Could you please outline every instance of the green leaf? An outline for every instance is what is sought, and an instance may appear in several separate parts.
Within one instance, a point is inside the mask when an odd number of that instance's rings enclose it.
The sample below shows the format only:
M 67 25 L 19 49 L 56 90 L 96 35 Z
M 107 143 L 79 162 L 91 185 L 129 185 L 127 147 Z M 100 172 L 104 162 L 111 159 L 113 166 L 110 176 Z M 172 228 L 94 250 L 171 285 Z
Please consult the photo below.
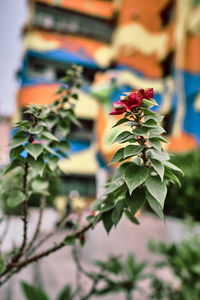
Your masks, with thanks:
M 150 160 L 153 168 L 154 168 L 160 177 L 163 182 L 164 172 L 164 167 L 163 163 L 159 161 L 152 158 Z
M 42 136 L 43 136 L 50 140 L 55 141 L 59 141 L 59 139 L 54 135 L 50 132 L 46 131 L 44 132 L 42 132 Z
M 6 263 L 3 257 L 0 257 L 0 275 L 3 273 L 6 267 Z
M 45 166 L 46 166 L 44 162 L 44 159 L 43 158 L 39 156 L 37 160 L 35 160 L 32 156 L 28 156 L 28 162 L 33 169 L 42 177 L 44 172 Z
M 74 298 L 73 295 L 71 285 L 68 284 L 68 285 L 64 287 L 64 288 L 60 293 L 57 298 L 57 300 L 72 300 Z
M 44 181 L 39 179 L 36 179 L 32 181 L 31 185 L 34 192 L 41 193 L 47 190 L 49 185 L 48 181 Z
M 148 141 L 150 145 L 159 151 L 161 151 L 162 148 L 159 140 L 154 138 L 149 138 Z
M 122 216 L 123 212 L 124 204 L 125 206 L 124 200 L 119 200 L 121 201 L 118 201 L 113 211 L 111 216 L 112 220 L 112 221 L 114 224 L 116 226 L 120 220 Z
M 148 133 L 150 129 L 147 127 L 142 126 L 141 128 L 137 129 L 135 129 L 132 131 L 134 135 L 139 136 L 147 137 L 148 135 Z
M 137 225 L 139 225 L 140 224 L 136 217 L 131 213 L 133 212 L 130 212 L 130 211 L 126 209 L 125 212 L 126 217 L 133 223 Z
M 32 134 L 38 134 L 42 131 L 43 127 L 43 126 L 40 125 L 29 129 L 28 132 Z
M 38 143 L 33 144 L 29 143 L 28 142 L 25 146 L 25 148 L 30 155 L 34 157 L 35 161 L 42 152 L 43 150 L 43 145 L 42 145 Z
M 53 171 L 55 171 L 58 165 L 59 157 L 55 156 L 53 157 L 47 157 L 49 168 Z
M 167 153 L 163 151 L 159 151 L 156 149 L 149 149 L 151 150 L 147 150 L 149 151 L 147 152 L 150 157 L 151 158 L 161 161 L 163 163 L 165 162 L 163 161 L 169 160 L 169 156 L 168 153 Z
M 63 242 L 65 243 L 63 244 L 70 245 L 74 245 L 76 241 L 76 236 L 74 235 L 70 235 L 66 236 Z
M 21 153 L 24 149 L 23 146 L 18 146 L 20 147 L 16 147 L 12 149 L 11 148 L 10 154 L 10 158 L 11 160 L 17 158 Z
M 183 171 L 175 165 L 168 161 L 163 161 L 163 164 L 171 169 L 175 170 L 173 171 L 178 171 L 179 172 L 183 175 L 184 175 Z
M 151 134 L 150 136 L 151 140 L 153 137 L 154 140 L 158 140 L 165 143 L 168 143 L 168 141 L 162 136 L 154 134 Z
M 162 126 L 158 125 L 156 127 L 150 130 L 150 137 L 154 136 L 155 135 L 159 135 L 166 132 L 164 128 Z
M 123 160 L 124 152 L 124 148 L 122 148 L 118 150 L 114 155 L 110 163 L 108 164 L 110 165 L 116 162 L 119 162 L 122 158 Z
M 59 157 L 59 155 L 52 149 L 48 146 L 46 145 L 44 145 L 44 149 L 48 152 L 54 155 Z
M 155 128 L 157 126 L 157 122 L 151 119 L 148 120 L 143 123 L 143 126 L 151 128 Z
M 159 115 L 155 113 L 152 114 L 152 112 L 147 110 L 148 111 L 145 111 L 144 115 L 146 116 L 144 117 L 145 121 L 152 120 L 153 120 L 159 123 L 160 122 L 163 120 L 164 116 Z
M 139 153 L 143 150 L 144 146 L 140 145 L 129 145 L 125 147 L 124 150 L 124 158 L 127 158 L 135 155 Z
M 167 190 L 166 184 L 160 180 L 160 178 L 156 176 L 150 176 L 146 179 L 145 183 L 147 188 L 149 192 L 160 204 L 163 209 L 165 198 L 166 198 Z
M 13 191 L 15 190 L 11 191 L 8 195 L 7 201 L 7 205 L 12 208 L 18 205 L 24 201 L 25 199 L 25 195 L 20 191 Z
M 155 213 L 164 221 L 164 217 L 163 212 L 161 208 L 161 206 L 157 200 L 151 195 L 148 192 L 147 196 L 147 200 L 150 206 Z
M 113 222 L 111 217 L 112 213 L 112 211 L 107 211 L 109 212 L 104 212 L 102 215 L 102 219 L 104 227 L 106 230 L 109 235 L 109 233 L 113 225 Z
M 158 106 L 157 102 L 153 99 L 143 99 L 142 101 L 141 108 L 148 108 L 148 109 L 154 106 Z
M 24 132 L 20 131 L 21 132 L 17 132 L 13 138 L 11 140 L 10 145 L 11 149 L 15 148 L 23 144 L 28 140 L 28 136 Z
M 144 188 L 139 188 L 135 190 L 134 191 L 130 196 L 127 192 L 126 197 L 126 203 L 128 207 L 131 211 L 132 215 L 135 215 L 143 206 L 146 200 L 146 193 Z
M 105 194 L 111 193 L 118 189 L 119 188 L 124 184 L 124 181 L 122 177 L 120 178 L 115 179 L 117 180 L 113 180 L 107 184 L 105 191 Z
M 169 170 L 171 169 L 166 169 L 165 172 L 165 177 L 170 181 L 174 183 L 177 183 L 179 187 L 181 187 L 181 183 L 179 179 L 174 173 Z
M 127 138 L 128 137 L 134 138 L 133 137 L 132 133 L 128 131 L 123 131 L 125 132 L 122 132 L 117 136 L 113 142 L 113 143 L 116 142 L 120 142 Z
M 148 177 L 149 171 L 146 167 L 133 164 L 132 163 L 125 171 L 125 180 L 129 190 L 129 192 L 131 195 L 134 189 L 135 189 L 143 183 L 146 179 Z
M 114 126 L 111 127 L 113 128 L 122 124 L 126 122 L 130 122 L 130 120 L 126 118 L 124 118 L 120 119 Z
M 21 161 L 18 159 L 14 159 L 16 160 L 11 161 L 3 171 L 3 175 L 7 174 L 9 172 L 14 169 L 18 167 L 21 167 Z
M 27 300 L 49 300 L 49 299 L 45 292 L 40 288 L 32 286 L 25 282 L 21 282 L 21 285 L 23 290 L 24 296 L 25 296 Z

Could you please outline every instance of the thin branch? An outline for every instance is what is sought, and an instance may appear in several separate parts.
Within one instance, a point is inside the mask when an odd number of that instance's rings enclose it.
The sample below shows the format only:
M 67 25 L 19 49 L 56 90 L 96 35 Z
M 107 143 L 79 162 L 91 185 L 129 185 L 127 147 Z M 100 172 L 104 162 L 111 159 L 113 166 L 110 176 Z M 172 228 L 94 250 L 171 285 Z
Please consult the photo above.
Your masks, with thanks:
M 27 254 L 28 257 L 28 255 L 31 250 L 31 249 L 33 246 L 40 232 L 40 230 L 42 219 L 43 214 L 45 206 L 46 206 L 46 196 L 43 196 L 41 200 L 39 214 L 39 216 L 37 224 L 33 237 L 26 250 Z
M 66 246 L 65 239 L 64 240 L 45 251 L 38 254 L 28 259 L 25 259 L 25 260 L 18 263 L 10 263 L 5 270 L 0 276 L 1 277 L 2 277 L 11 271 L 12 273 L 12 274 L 9 278 L 14 274 L 19 272 L 20 270 L 28 265 L 41 259 L 42 258 L 47 256 Z M 89 223 L 89 224 L 73 234 L 76 238 L 78 238 L 92 227 L 92 223 Z M 0 286 L 6 281 L 4 280 L 0 282 Z
M 5 221 L 5 224 L 4 229 L 2 235 L 0 239 L 0 248 L 7 234 L 9 228 L 10 222 L 10 217 L 8 216 Z

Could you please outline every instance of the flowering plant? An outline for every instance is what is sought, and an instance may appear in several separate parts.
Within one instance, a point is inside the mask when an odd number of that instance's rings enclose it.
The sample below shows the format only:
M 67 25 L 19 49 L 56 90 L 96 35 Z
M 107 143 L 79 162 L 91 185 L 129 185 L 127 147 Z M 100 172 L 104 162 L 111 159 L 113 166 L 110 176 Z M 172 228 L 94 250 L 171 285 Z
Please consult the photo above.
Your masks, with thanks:
M 165 152 L 161 144 L 168 142 L 162 135 L 165 131 L 160 123 L 164 118 L 149 109 L 157 104 L 153 98 L 154 94 L 153 88 L 148 89 L 132 90 L 124 96 L 121 96 L 119 102 L 114 102 L 114 109 L 109 115 L 124 115 L 113 127 L 120 126 L 122 123 L 127 128 L 117 136 L 113 142 L 117 142 L 123 146 L 114 154 L 110 164 L 120 163 L 112 179 L 107 185 L 104 193 L 100 199 L 96 200 L 93 205 L 93 209 L 98 212 L 94 220 L 94 225 L 101 219 L 108 233 L 114 225 L 116 226 L 124 213 L 133 223 L 140 224 L 135 216 L 138 210 L 140 210 L 147 201 L 152 209 L 159 217 L 164 218 L 163 213 L 163 209 L 167 191 L 167 185 L 171 182 L 180 184 L 177 173 L 183 173 L 180 169 L 170 162 L 170 155 Z

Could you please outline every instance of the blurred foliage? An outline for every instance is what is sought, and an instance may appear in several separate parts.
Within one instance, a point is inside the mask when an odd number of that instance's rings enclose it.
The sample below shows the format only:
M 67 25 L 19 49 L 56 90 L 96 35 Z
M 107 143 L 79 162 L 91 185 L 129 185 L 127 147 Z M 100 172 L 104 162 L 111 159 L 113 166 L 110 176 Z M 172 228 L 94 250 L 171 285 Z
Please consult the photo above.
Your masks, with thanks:
M 184 217 L 190 215 L 196 220 L 200 221 L 200 207 L 199 202 L 200 194 L 199 190 L 200 174 L 199 168 L 200 168 L 200 149 L 184 154 L 177 154 L 171 157 L 171 161 L 184 171 L 184 177 L 180 177 L 181 187 L 180 189 L 178 185 L 170 185 L 167 196 L 164 209 L 165 214 L 166 214 L 178 217 Z

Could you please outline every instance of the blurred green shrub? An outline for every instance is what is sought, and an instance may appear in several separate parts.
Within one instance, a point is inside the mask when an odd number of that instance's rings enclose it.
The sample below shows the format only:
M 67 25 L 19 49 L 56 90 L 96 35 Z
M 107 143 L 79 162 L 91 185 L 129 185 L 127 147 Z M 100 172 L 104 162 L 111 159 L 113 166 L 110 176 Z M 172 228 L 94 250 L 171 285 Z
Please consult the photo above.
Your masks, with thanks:
M 170 185 L 169 187 L 164 210 L 166 214 L 173 216 L 182 218 L 188 215 L 192 216 L 195 220 L 200 221 L 200 188 L 199 190 L 200 184 L 200 149 L 184 154 L 177 154 L 171 157 L 171 162 L 175 164 L 184 171 L 184 177 L 179 178 L 181 183 L 181 188 L 177 185 Z

